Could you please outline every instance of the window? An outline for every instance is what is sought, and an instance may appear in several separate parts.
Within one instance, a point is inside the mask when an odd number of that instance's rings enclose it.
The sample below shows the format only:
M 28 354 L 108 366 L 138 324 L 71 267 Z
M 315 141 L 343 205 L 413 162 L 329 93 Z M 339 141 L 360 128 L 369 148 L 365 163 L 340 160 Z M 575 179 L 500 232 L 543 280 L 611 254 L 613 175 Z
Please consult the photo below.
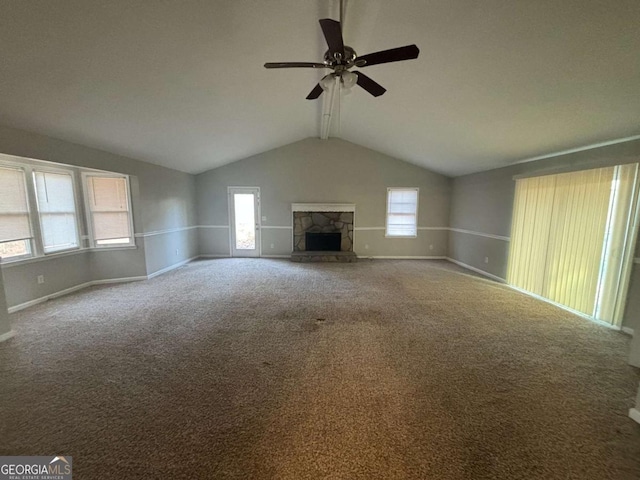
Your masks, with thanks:
M 77 167 L 16 157 L 0 154 L 0 262 L 12 262 L 54 254 L 84 249 L 83 238 L 89 239 L 89 248 L 101 248 L 135 246 L 128 175 L 84 169 Z M 79 215 L 79 197 L 84 199 L 85 215 Z M 82 185 L 77 182 L 78 174 L 82 176 Z
M 31 229 L 24 171 L 20 169 L 0 167 L 0 258 L 17 258 L 31 255 Z
M 34 171 L 33 173 L 42 240 L 44 253 L 50 253 L 79 247 L 74 188 L 72 175 L 68 173 L 56 173 L 40 171 Z
M 132 232 L 131 210 L 128 191 L 128 178 L 123 176 L 114 176 L 87 174 L 85 176 L 87 206 L 92 241 L 95 246 L 122 246 L 134 244 Z
M 417 237 L 417 231 L 418 188 L 388 188 L 387 203 L 386 237 Z

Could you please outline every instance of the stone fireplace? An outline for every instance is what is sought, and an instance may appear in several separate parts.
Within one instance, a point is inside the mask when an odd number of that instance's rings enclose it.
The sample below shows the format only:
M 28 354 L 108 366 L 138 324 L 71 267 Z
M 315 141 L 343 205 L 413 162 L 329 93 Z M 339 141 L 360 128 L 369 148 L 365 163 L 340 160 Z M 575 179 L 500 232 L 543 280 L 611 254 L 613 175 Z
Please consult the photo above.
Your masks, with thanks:
M 292 261 L 329 261 L 352 262 L 356 260 L 356 256 L 353 250 L 354 226 L 355 205 L 351 204 L 292 204 L 293 224 L 293 244 Z
M 338 251 L 353 251 L 353 212 L 293 212 L 293 219 L 294 251 L 308 251 L 306 244 L 307 233 L 340 233 L 340 241 Z

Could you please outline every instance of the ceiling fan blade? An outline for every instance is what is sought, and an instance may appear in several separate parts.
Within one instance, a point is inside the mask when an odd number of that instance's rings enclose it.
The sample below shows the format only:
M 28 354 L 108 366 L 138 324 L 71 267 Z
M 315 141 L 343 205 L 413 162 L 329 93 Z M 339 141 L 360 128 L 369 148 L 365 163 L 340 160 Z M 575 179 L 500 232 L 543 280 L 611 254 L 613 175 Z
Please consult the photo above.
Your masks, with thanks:
M 332 19 L 320 19 L 319 22 L 331 53 L 339 52 L 344 57 L 344 44 L 340 22 Z
M 311 100 L 317 99 L 323 92 L 323 88 L 318 83 L 313 89 L 307 96 L 306 99 Z
M 270 63 L 265 63 L 264 67 L 269 69 L 278 68 L 330 68 L 323 63 L 303 62 L 272 62 Z
M 357 61 L 365 60 L 367 62 L 360 67 L 364 67 L 379 64 L 400 61 L 414 59 L 418 57 L 419 53 L 418 47 L 415 44 L 377 52 L 357 57 Z
M 356 71 L 357 72 L 353 72 L 358 76 L 357 84 L 371 94 L 372 96 L 377 97 L 383 95 L 386 91 L 386 89 L 366 75 L 360 72 Z

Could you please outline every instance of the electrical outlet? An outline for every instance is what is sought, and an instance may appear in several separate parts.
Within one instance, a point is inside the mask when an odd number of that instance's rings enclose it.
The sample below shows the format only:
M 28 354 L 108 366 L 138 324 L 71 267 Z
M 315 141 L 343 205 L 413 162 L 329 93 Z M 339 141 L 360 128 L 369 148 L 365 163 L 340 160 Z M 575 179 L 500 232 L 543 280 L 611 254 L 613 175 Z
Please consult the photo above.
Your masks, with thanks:
M 176 256 L 179 255 L 179 249 L 176 249 L 175 254 L 176 252 Z
M 431 243 L 429 246 L 430 251 L 431 250 L 433 250 L 433 246 Z
M 369 250 L 367 249 L 369 249 L 369 245 L 367 244 L 365 244 L 365 249 Z
M 485 256 L 484 261 L 485 264 L 488 264 L 489 262 L 489 257 Z
M 44 279 L 44 275 L 38 275 L 37 278 L 37 283 L 40 284 L 44 284 L 45 280 Z
M 265 222 L 267 221 L 267 217 L 266 216 L 262 216 L 261 219 L 264 223 Z
M 274 243 L 270 244 L 270 248 L 273 249 L 274 248 L 274 244 L 272 244 Z

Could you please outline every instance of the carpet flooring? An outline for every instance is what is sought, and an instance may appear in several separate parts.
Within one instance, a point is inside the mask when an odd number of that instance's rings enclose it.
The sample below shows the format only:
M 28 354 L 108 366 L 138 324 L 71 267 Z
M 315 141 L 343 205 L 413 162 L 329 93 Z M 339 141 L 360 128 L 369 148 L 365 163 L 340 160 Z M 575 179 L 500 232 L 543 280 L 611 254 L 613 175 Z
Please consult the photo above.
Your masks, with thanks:
M 0 345 L 0 455 L 71 455 L 76 479 L 554 479 L 640 479 L 640 426 L 627 417 L 640 381 L 640 373 L 626 364 L 628 337 L 440 261 L 362 261 L 356 264 L 296 264 L 283 260 L 247 259 L 200 260 L 149 281 L 91 288 L 10 315 L 17 335 Z

